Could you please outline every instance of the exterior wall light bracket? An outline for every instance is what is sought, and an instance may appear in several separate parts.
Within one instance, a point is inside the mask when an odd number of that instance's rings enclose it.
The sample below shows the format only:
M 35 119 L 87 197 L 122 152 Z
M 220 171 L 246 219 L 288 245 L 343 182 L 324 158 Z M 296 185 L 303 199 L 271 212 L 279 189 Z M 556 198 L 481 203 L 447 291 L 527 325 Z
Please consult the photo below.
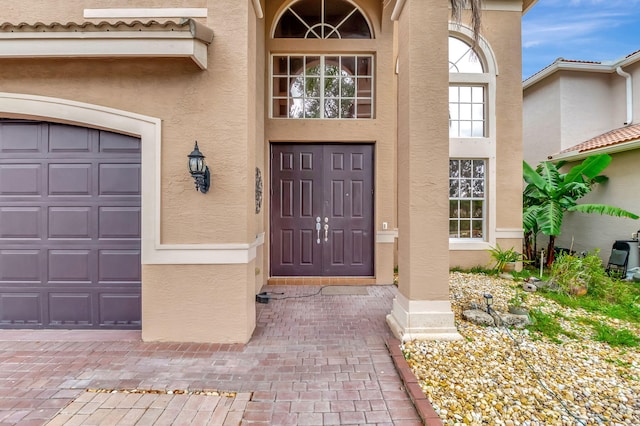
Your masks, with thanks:
M 208 167 L 205 162 L 205 157 L 199 150 L 197 141 L 195 141 L 195 146 L 193 151 L 188 155 L 189 161 L 188 163 L 190 175 L 194 178 L 196 190 L 204 193 L 208 192 L 210 184 L 210 172 Z

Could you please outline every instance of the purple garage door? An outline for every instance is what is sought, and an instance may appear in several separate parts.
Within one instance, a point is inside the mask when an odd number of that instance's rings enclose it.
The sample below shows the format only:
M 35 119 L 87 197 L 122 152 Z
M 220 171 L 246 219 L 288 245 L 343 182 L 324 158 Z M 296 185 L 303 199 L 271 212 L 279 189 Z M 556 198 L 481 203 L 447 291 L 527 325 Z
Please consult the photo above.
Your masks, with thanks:
M 19 120 L 0 120 L 0 328 L 141 328 L 140 277 L 140 139 L 108 132 L 61 124 Z

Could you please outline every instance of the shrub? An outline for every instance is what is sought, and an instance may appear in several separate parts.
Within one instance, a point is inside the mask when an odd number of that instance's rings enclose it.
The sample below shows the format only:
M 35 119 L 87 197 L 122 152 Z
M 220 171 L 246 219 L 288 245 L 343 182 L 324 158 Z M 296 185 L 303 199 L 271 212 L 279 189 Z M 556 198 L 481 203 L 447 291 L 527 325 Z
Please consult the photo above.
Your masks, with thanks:
M 582 257 L 567 253 L 559 253 L 551 267 L 551 280 L 558 285 L 561 291 L 567 294 L 579 294 L 580 289 L 584 288 L 590 295 L 598 296 L 599 295 L 604 296 L 611 291 L 613 284 L 612 280 L 606 275 L 604 267 L 601 260 L 598 255 L 599 250 L 588 253 Z

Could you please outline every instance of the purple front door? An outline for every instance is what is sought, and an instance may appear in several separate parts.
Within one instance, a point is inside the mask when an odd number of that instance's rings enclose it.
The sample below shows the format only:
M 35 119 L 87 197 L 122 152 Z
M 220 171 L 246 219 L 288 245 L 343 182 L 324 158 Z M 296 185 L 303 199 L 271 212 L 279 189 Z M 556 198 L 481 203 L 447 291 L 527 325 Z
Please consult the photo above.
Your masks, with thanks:
M 19 120 L 0 120 L 0 328 L 140 328 L 141 311 L 140 288 L 140 160 L 141 146 L 138 138 L 97 130 L 60 124 Z
M 271 276 L 374 276 L 373 254 L 373 144 L 273 144 L 271 151 L 271 206 L 270 210 Z

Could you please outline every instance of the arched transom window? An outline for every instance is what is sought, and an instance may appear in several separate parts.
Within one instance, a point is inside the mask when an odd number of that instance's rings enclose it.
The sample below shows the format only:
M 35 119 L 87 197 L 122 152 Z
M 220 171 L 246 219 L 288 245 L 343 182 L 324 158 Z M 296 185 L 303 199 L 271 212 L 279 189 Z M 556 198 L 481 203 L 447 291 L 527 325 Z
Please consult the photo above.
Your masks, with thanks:
M 449 47 L 449 73 L 484 73 L 483 65 L 475 52 L 471 46 L 465 42 L 457 38 L 450 36 L 448 45 Z
M 275 28 L 274 38 L 305 38 L 328 39 L 334 38 L 353 39 L 368 39 L 372 38 L 371 28 L 366 18 L 355 4 L 348 0 L 299 0 L 290 4 L 282 14 Z

